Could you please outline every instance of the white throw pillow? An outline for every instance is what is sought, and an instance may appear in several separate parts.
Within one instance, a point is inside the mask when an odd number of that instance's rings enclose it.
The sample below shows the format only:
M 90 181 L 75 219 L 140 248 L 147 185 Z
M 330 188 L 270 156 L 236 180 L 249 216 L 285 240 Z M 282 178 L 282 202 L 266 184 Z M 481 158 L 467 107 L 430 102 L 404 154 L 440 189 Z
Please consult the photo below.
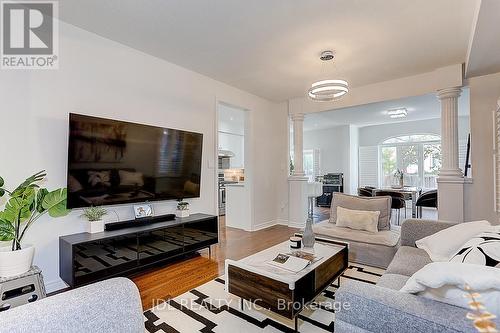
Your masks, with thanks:
M 374 233 L 378 232 L 378 220 L 380 215 L 380 211 L 371 211 L 353 210 L 337 206 L 337 216 L 336 227 L 345 227 L 358 230 L 364 230 L 369 232 Z
M 477 300 L 484 304 L 487 310 L 492 313 L 500 313 L 500 269 L 492 267 L 450 262 L 437 262 L 428 264 L 414 274 L 409 279 L 400 291 L 402 292 L 416 294 L 420 296 L 469 309 L 468 303 L 470 299 L 464 296 L 468 293 L 465 289 L 466 285 L 470 286 L 471 290 L 480 294 L 482 296 Z
M 436 262 L 439 261 L 449 261 L 452 256 L 455 255 L 462 245 L 473 237 L 485 231 L 487 231 L 492 227 L 488 221 L 476 221 L 474 222 L 461 223 L 445 229 L 434 234 L 418 240 L 416 242 L 416 246 L 421 249 L 425 250 L 430 257 L 432 261 Z
M 467 241 L 450 260 L 452 262 L 464 263 L 482 265 L 500 268 L 500 229 L 491 226 L 491 230 L 480 234 Z
M 127 186 L 144 186 L 143 173 L 137 172 L 131 172 L 123 170 L 119 170 L 120 184 L 120 185 Z

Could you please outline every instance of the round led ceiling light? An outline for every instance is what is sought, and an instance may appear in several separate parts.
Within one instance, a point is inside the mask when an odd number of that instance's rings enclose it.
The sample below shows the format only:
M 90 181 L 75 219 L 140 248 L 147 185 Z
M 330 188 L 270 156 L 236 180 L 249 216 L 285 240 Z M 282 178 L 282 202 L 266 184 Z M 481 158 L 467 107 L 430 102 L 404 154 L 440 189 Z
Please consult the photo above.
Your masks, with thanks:
M 308 95 L 312 100 L 319 101 L 330 101 L 337 100 L 347 94 L 349 90 L 349 86 L 347 81 L 338 79 L 330 79 L 326 80 L 323 80 L 313 83 L 308 91 Z M 320 60 L 325 61 L 330 61 L 334 59 L 334 51 L 323 51 L 320 56 Z

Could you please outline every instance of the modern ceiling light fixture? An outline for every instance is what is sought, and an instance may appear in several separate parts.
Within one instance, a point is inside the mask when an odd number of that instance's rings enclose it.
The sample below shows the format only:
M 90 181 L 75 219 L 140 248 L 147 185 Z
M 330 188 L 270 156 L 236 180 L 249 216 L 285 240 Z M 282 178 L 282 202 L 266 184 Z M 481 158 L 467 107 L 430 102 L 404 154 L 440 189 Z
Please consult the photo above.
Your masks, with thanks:
M 312 100 L 319 101 L 331 101 L 339 99 L 345 95 L 349 90 L 348 82 L 344 80 L 336 79 L 329 79 L 315 82 L 308 91 L 308 95 Z M 327 50 L 329 51 L 323 51 L 320 56 L 320 60 L 324 62 L 332 61 L 335 57 L 335 52 Z
M 408 113 L 406 108 L 399 108 L 397 109 L 388 110 L 387 113 L 390 117 L 391 118 L 406 118 Z

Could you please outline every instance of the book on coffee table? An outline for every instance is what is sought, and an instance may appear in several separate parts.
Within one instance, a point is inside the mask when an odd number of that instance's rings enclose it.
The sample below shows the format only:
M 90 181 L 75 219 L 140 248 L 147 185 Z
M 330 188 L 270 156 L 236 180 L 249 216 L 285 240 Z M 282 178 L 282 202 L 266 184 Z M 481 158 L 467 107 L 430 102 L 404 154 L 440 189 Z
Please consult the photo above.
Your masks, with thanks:
M 280 253 L 272 260 L 268 262 L 271 265 L 297 273 L 299 272 L 311 264 L 321 259 L 323 257 L 318 257 L 313 254 L 302 251 L 295 251 L 291 253 Z

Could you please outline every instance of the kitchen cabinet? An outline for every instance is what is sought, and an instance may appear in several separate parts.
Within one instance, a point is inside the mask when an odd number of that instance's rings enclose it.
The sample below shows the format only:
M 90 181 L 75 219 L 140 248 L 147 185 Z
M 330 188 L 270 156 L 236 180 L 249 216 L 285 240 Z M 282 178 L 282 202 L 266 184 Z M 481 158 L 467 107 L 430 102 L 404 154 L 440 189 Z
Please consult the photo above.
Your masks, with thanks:
M 230 158 L 230 168 L 244 168 L 244 136 L 242 135 L 223 132 L 219 132 L 219 150 L 228 150 L 234 153 L 234 157 Z

